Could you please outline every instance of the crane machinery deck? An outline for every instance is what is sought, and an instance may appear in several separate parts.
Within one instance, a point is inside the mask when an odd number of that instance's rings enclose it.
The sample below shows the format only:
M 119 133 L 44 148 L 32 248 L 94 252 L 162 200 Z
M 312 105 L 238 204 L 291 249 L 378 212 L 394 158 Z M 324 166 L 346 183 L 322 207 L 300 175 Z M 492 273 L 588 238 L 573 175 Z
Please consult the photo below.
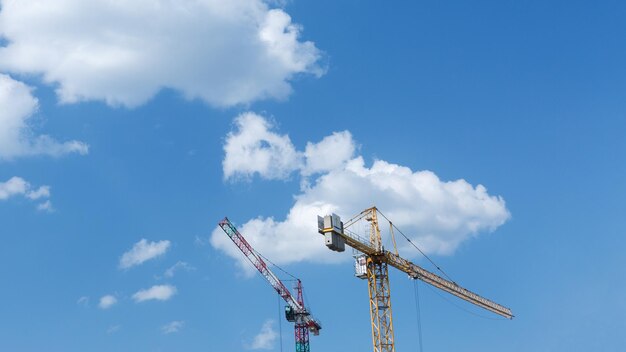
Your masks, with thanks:
M 260 273 L 270 284 L 283 299 L 287 304 L 285 311 L 285 315 L 287 320 L 294 323 L 295 343 L 295 352 L 310 352 L 309 332 L 318 335 L 321 328 L 321 323 L 312 316 L 304 304 L 303 288 L 301 281 L 297 278 L 296 289 L 296 296 L 295 298 L 278 277 L 270 270 L 265 262 L 261 257 L 238 231 L 226 216 L 219 224 L 222 229 Z
M 364 255 L 356 256 L 356 276 L 368 280 L 368 286 L 372 336 L 374 352 L 395 352 L 390 289 L 388 275 L 388 267 L 392 266 L 403 272 L 407 273 L 411 278 L 420 280 L 464 300 L 508 319 L 512 319 L 513 315 L 510 309 L 485 298 L 435 274 L 399 256 L 393 233 L 393 225 L 390 221 L 391 236 L 394 246 L 394 254 L 383 248 L 378 221 L 378 210 L 375 206 L 365 210 L 344 224 L 336 214 L 323 216 L 318 216 L 318 232 L 324 236 L 326 246 L 333 251 L 344 252 L 346 244 Z M 362 219 L 369 221 L 369 241 L 349 232 L 345 229 Z

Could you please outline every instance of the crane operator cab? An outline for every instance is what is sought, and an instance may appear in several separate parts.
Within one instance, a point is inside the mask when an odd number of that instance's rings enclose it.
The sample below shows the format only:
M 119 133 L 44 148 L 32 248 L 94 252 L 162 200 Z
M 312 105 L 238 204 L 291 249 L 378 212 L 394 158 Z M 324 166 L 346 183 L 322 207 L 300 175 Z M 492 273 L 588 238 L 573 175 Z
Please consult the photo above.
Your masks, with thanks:
M 286 320 L 290 322 L 295 322 L 295 311 L 292 307 L 287 305 L 286 307 L 285 305 L 285 312 Z

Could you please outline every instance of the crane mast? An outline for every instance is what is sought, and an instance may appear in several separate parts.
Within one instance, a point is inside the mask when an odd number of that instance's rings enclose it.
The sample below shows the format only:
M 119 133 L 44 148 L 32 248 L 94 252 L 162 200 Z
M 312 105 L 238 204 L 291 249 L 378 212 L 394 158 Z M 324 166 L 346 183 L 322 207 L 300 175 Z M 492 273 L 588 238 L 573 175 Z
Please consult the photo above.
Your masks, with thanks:
M 389 281 L 388 276 L 388 265 L 408 274 L 411 278 L 420 280 L 473 304 L 509 319 L 514 317 L 510 309 L 485 298 L 462 287 L 452 281 L 447 280 L 399 256 L 396 249 L 394 253 L 388 251 L 383 248 L 378 221 L 377 208 L 373 207 L 365 210 L 347 222 L 345 227 L 349 227 L 363 218 L 370 223 L 369 240 L 362 238 L 357 235 L 344 230 L 344 225 L 339 216 L 334 214 L 323 217 L 318 216 L 318 232 L 324 235 L 326 245 L 329 249 L 340 252 L 345 251 L 345 244 L 364 254 L 357 258 L 357 276 L 368 280 L 369 301 L 374 352 L 395 352 Z M 395 248 L 395 239 L 392 232 L 392 238 Z
M 270 270 L 265 262 L 261 257 L 238 231 L 226 216 L 224 219 L 219 222 L 219 225 L 226 234 L 275 290 L 278 294 L 287 304 L 285 313 L 287 321 L 294 322 L 295 330 L 296 352 L 310 352 L 309 336 L 309 332 L 318 335 L 322 325 L 315 318 L 314 319 L 304 305 L 303 289 L 301 281 L 298 278 L 296 286 L 297 297 L 294 297 L 278 277 Z
M 384 259 L 374 255 L 367 257 L 366 262 L 369 302 L 371 315 L 372 337 L 375 352 L 391 352 L 395 350 L 392 318 L 391 299 L 390 289 L 388 275 L 388 264 Z M 371 223 L 370 230 L 370 245 L 378 252 L 382 251 L 382 244 L 376 211 L 372 213 L 365 219 Z
M 309 335 L 309 329 L 306 323 L 302 321 L 299 321 L 296 319 L 294 327 L 296 346 L 296 352 L 310 352 Z M 304 308 L 304 301 L 303 288 L 300 280 L 297 280 L 296 289 L 297 295 L 296 299 L 299 304 Z

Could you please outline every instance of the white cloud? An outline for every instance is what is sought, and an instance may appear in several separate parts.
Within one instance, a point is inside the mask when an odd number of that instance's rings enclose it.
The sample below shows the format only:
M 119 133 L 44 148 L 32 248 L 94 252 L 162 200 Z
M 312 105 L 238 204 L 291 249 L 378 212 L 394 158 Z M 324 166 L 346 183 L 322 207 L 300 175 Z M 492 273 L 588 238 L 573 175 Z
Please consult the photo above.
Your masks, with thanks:
M 50 200 L 47 200 L 37 205 L 37 210 L 43 211 L 46 212 L 54 212 L 54 209 Z
M 179 331 L 183 328 L 184 324 L 184 321 L 173 321 L 161 327 L 161 329 L 162 333 L 167 334 L 175 333 Z
M 29 124 L 29 120 L 38 109 L 38 101 L 31 93 L 31 88 L 21 82 L 17 81 L 6 75 L 0 73 L 0 160 L 9 160 L 19 157 L 38 155 L 46 155 L 56 157 L 70 153 L 78 153 L 83 155 L 88 153 L 88 146 L 82 142 L 72 141 L 62 143 L 58 142 L 48 135 L 35 135 Z M 2 22 L 0 18 L 0 28 Z
M 21 196 L 31 200 L 37 200 L 50 197 L 50 186 L 41 186 L 37 189 L 33 189 L 32 185 L 21 177 L 13 177 L 6 182 L 0 182 L 0 200 L 5 200 L 12 197 Z M 51 201 L 48 199 L 37 205 L 38 210 L 51 212 L 53 209 Z
M 330 171 L 340 167 L 353 157 L 356 146 L 349 131 L 336 132 L 317 143 L 308 142 L 304 152 L 298 152 L 287 134 L 282 135 L 275 131 L 275 126 L 262 116 L 249 111 L 236 117 L 234 121 L 235 129 L 227 135 L 224 147 L 225 156 L 223 162 L 224 179 L 249 179 L 256 174 L 265 179 L 287 179 L 294 171 L 298 171 L 304 176 Z
M 85 306 L 89 306 L 89 297 L 85 296 L 82 296 L 77 300 L 77 304 L 80 305 Z
M 235 120 L 236 130 L 228 134 L 224 145 L 225 157 L 223 161 L 224 178 L 249 178 L 256 173 L 267 179 L 284 179 L 301 166 L 301 155 L 295 149 L 288 136 L 278 134 L 272 131 L 274 126 L 267 120 L 261 116 L 250 112 L 239 115 Z
M 18 195 L 25 195 L 30 187 L 30 184 L 23 179 L 19 177 L 13 177 L 5 182 L 0 182 L 0 200 L 5 200 L 11 197 Z
M 164 240 L 157 242 L 149 242 L 145 239 L 142 239 L 134 245 L 131 250 L 124 253 L 120 259 L 119 267 L 123 269 L 127 269 L 133 266 L 141 264 L 146 261 L 162 255 L 166 253 L 170 245 L 170 241 Z
M 117 299 L 115 296 L 111 295 L 106 295 L 102 297 L 101 297 L 98 304 L 99 308 L 104 309 L 108 309 L 117 303 Z
M 113 105 L 137 106 L 147 101 L 163 88 L 171 88 L 191 99 L 199 98 L 215 106 L 230 106 L 267 98 L 284 99 L 292 92 L 290 81 L 295 75 L 308 74 L 319 76 L 325 72 L 318 64 L 321 54 L 312 42 L 299 40 L 301 27 L 293 23 L 289 15 L 282 9 L 271 9 L 264 0 L 188 0 L 174 1 L 140 0 L 128 2 L 109 0 L 65 0 L 52 3 L 33 0 L 8 1 L 1 0 L 0 35 L 6 38 L 8 44 L 0 50 L 0 69 L 16 73 L 40 74 L 45 82 L 55 86 L 60 100 L 65 103 L 89 100 L 101 100 Z
M 194 245 L 201 247 L 208 245 L 210 242 L 210 238 L 206 238 L 196 235 L 194 241 Z
M 463 179 L 452 181 L 443 181 L 430 171 L 414 171 L 407 167 L 376 159 L 371 166 L 365 164 L 363 157 L 359 156 L 346 160 L 356 150 L 349 132 L 333 134 L 316 145 L 308 144 L 300 173 L 306 180 L 312 172 L 322 172 L 319 176 L 302 184 L 300 193 L 295 196 L 295 202 L 285 218 L 259 217 L 246 222 L 237 227 L 254 248 L 279 264 L 303 261 L 318 262 L 334 262 L 345 260 L 350 255 L 338 255 L 324 247 L 322 236 L 317 233 L 316 216 L 335 212 L 346 220 L 374 204 L 386 215 L 426 253 L 446 255 L 452 254 L 460 244 L 482 232 L 491 232 L 511 218 L 502 197 L 489 195 L 486 188 L 481 185 L 473 186 Z M 250 273 L 251 267 L 219 227 L 212 232 L 211 244 L 239 261 L 239 265 Z M 415 250 L 407 246 L 403 249 L 403 240 L 396 234 L 403 255 L 411 257 L 417 254 Z M 383 231 L 383 243 L 390 247 L 389 239 Z M 328 164 L 322 163 L 324 159 L 331 160 Z
M 255 336 L 251 344 L 247 346 L 246 345 L 247 349 L 256 350 L 268 350 L 273 349 L 276 340 L 278 336 L 276 332 L 273 327 L 274 321 L 272 320 L 267 320 L 263 325 L 260 332 Z
M 112 334 L 117 332 L 121 329 L 121 325 L 112 325 L 114 326 L 110 326 L 107 330 L 107 334 Z
M 349 131 L 343 131 L 341 132 L 335 132 L 331 135 L 326 137 L 318 143 L 307 143 L 304 154 L 306 163 L 301 173 L 305 176 L 317 173 L 327 172 L 339 168 L 352 158 L 355 152 L 356 146 Z
M 164 301 L 168 300 L 177 293 L 176 287 L 169 285 L 155 285 L 150 288 L 138 291 L 131 297 L 137 302 L 141 302 L 149 300 L 157 300 Z
M 50 187 L 48 186 L 42 186 L 35 190 L 27 192 L 26 196 L 30 199 L 35 200 L 42 198 L 49 198 L 50 196 Z
M 196 268 L 183 261 L 178 261 L 178 262 L 169 268 L 165 271 L 163 276 L 166 278 L 170 278 L 174 277 L 176 271 L 182 270 L 189 271 L 195 270 Z

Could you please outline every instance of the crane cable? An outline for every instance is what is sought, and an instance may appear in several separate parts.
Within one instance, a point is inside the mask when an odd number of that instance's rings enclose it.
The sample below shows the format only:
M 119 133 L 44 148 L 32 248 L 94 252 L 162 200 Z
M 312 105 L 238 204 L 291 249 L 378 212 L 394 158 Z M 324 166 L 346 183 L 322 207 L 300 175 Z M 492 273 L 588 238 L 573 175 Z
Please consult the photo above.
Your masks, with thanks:
M 425 286 L 441 299 L 458 309 L 466 313 L 474 316 L 480 318 L 487 320 L 502 321 L 506 321 L 510 320 L 505 318 L 499 317 L 493 317 L 487 316 L 477 313 L 465 308 L 462 306 L 455 303 L 451 300 L 450 300 L 445 296 L 440 293 L 439 290 L 436 290 L 428 285 Z
M 451 281 L 456 284 L 456 282 L 446 273 L 429 257 L 414 243 L 381 212 L 377 209 L 380 214 L 388 221 L 389 221 L 396 230 L 411 244 L 433 265 L 446 277 Z M 438 296 L 445 301 L 459 309 L 467 313 L 475 316 L 481 318 L 489 320 L 509 320 L 505 319 L 493 318 L 481 315 L 473 312 L 460 306 L 449 300 L 438 292 L 427 285 L 427 287 L 432 291 Z M 421 343 L 421 336 L 420 338 L 420 345 Z
M 394 224 L 378 209 L 377 210 L 387 221 L 391 223 L 393 227 L 412 245 L 439 271 L 446 277 L 451 281 L 456 284 L 456 282 L 446 273 L 428 256 L 413 242 Z M 438 296 L 445 301 L 459 309 L 467 313 L 475 316 L 481 318 L 489 320 L 509 320 L 507 319 L 503 319 L 493 318 L 481 315 L 473 312 L 460 306 L 449 300 L 438 292 L 427 285 L 427 287 L 432 291 Z M 421 322 L 418 320 L 418 328 L 420 336 L 420 349 L 422 348 L 421 327 Z M 417 285 L 416 287 L 416 298 L 417 296 Z M 419 311 L 418 313 L 418 318 L 419 320 Z M 419 302 L 418 305 L 419 310 Z
M 299 280 L 298 278 L 285 270 L 270 260 L 254 249 L 252 249 L 255 253 L 275 267 L 281 271 L 295 280 Z
M 422 335 L 421 314 L 420 303 L 419 299 L 419 295 L 418 280 L 413 280 L 414 286 L 415 297 L 416 307 L 417 327 L 418 327 L 419 348 L 418 352 L 423 352 L 423 340 Z
M 453 279 L 442 269 L 428 256 L 413 242 L 394 224 L 379 210 L 378 209 L 378 213 L 380 213 L 403 237 L 421 253 L 433 266 L 452 282 L 455 283 Z
M 281 315 L 282 317 L 281 306 L 281 297 L 279 296 L 277 296 L 278 304 L 278 319 L 279 331 L 279 335 L 280 351 L 283 352 L 283 345 L 282 330 Z

